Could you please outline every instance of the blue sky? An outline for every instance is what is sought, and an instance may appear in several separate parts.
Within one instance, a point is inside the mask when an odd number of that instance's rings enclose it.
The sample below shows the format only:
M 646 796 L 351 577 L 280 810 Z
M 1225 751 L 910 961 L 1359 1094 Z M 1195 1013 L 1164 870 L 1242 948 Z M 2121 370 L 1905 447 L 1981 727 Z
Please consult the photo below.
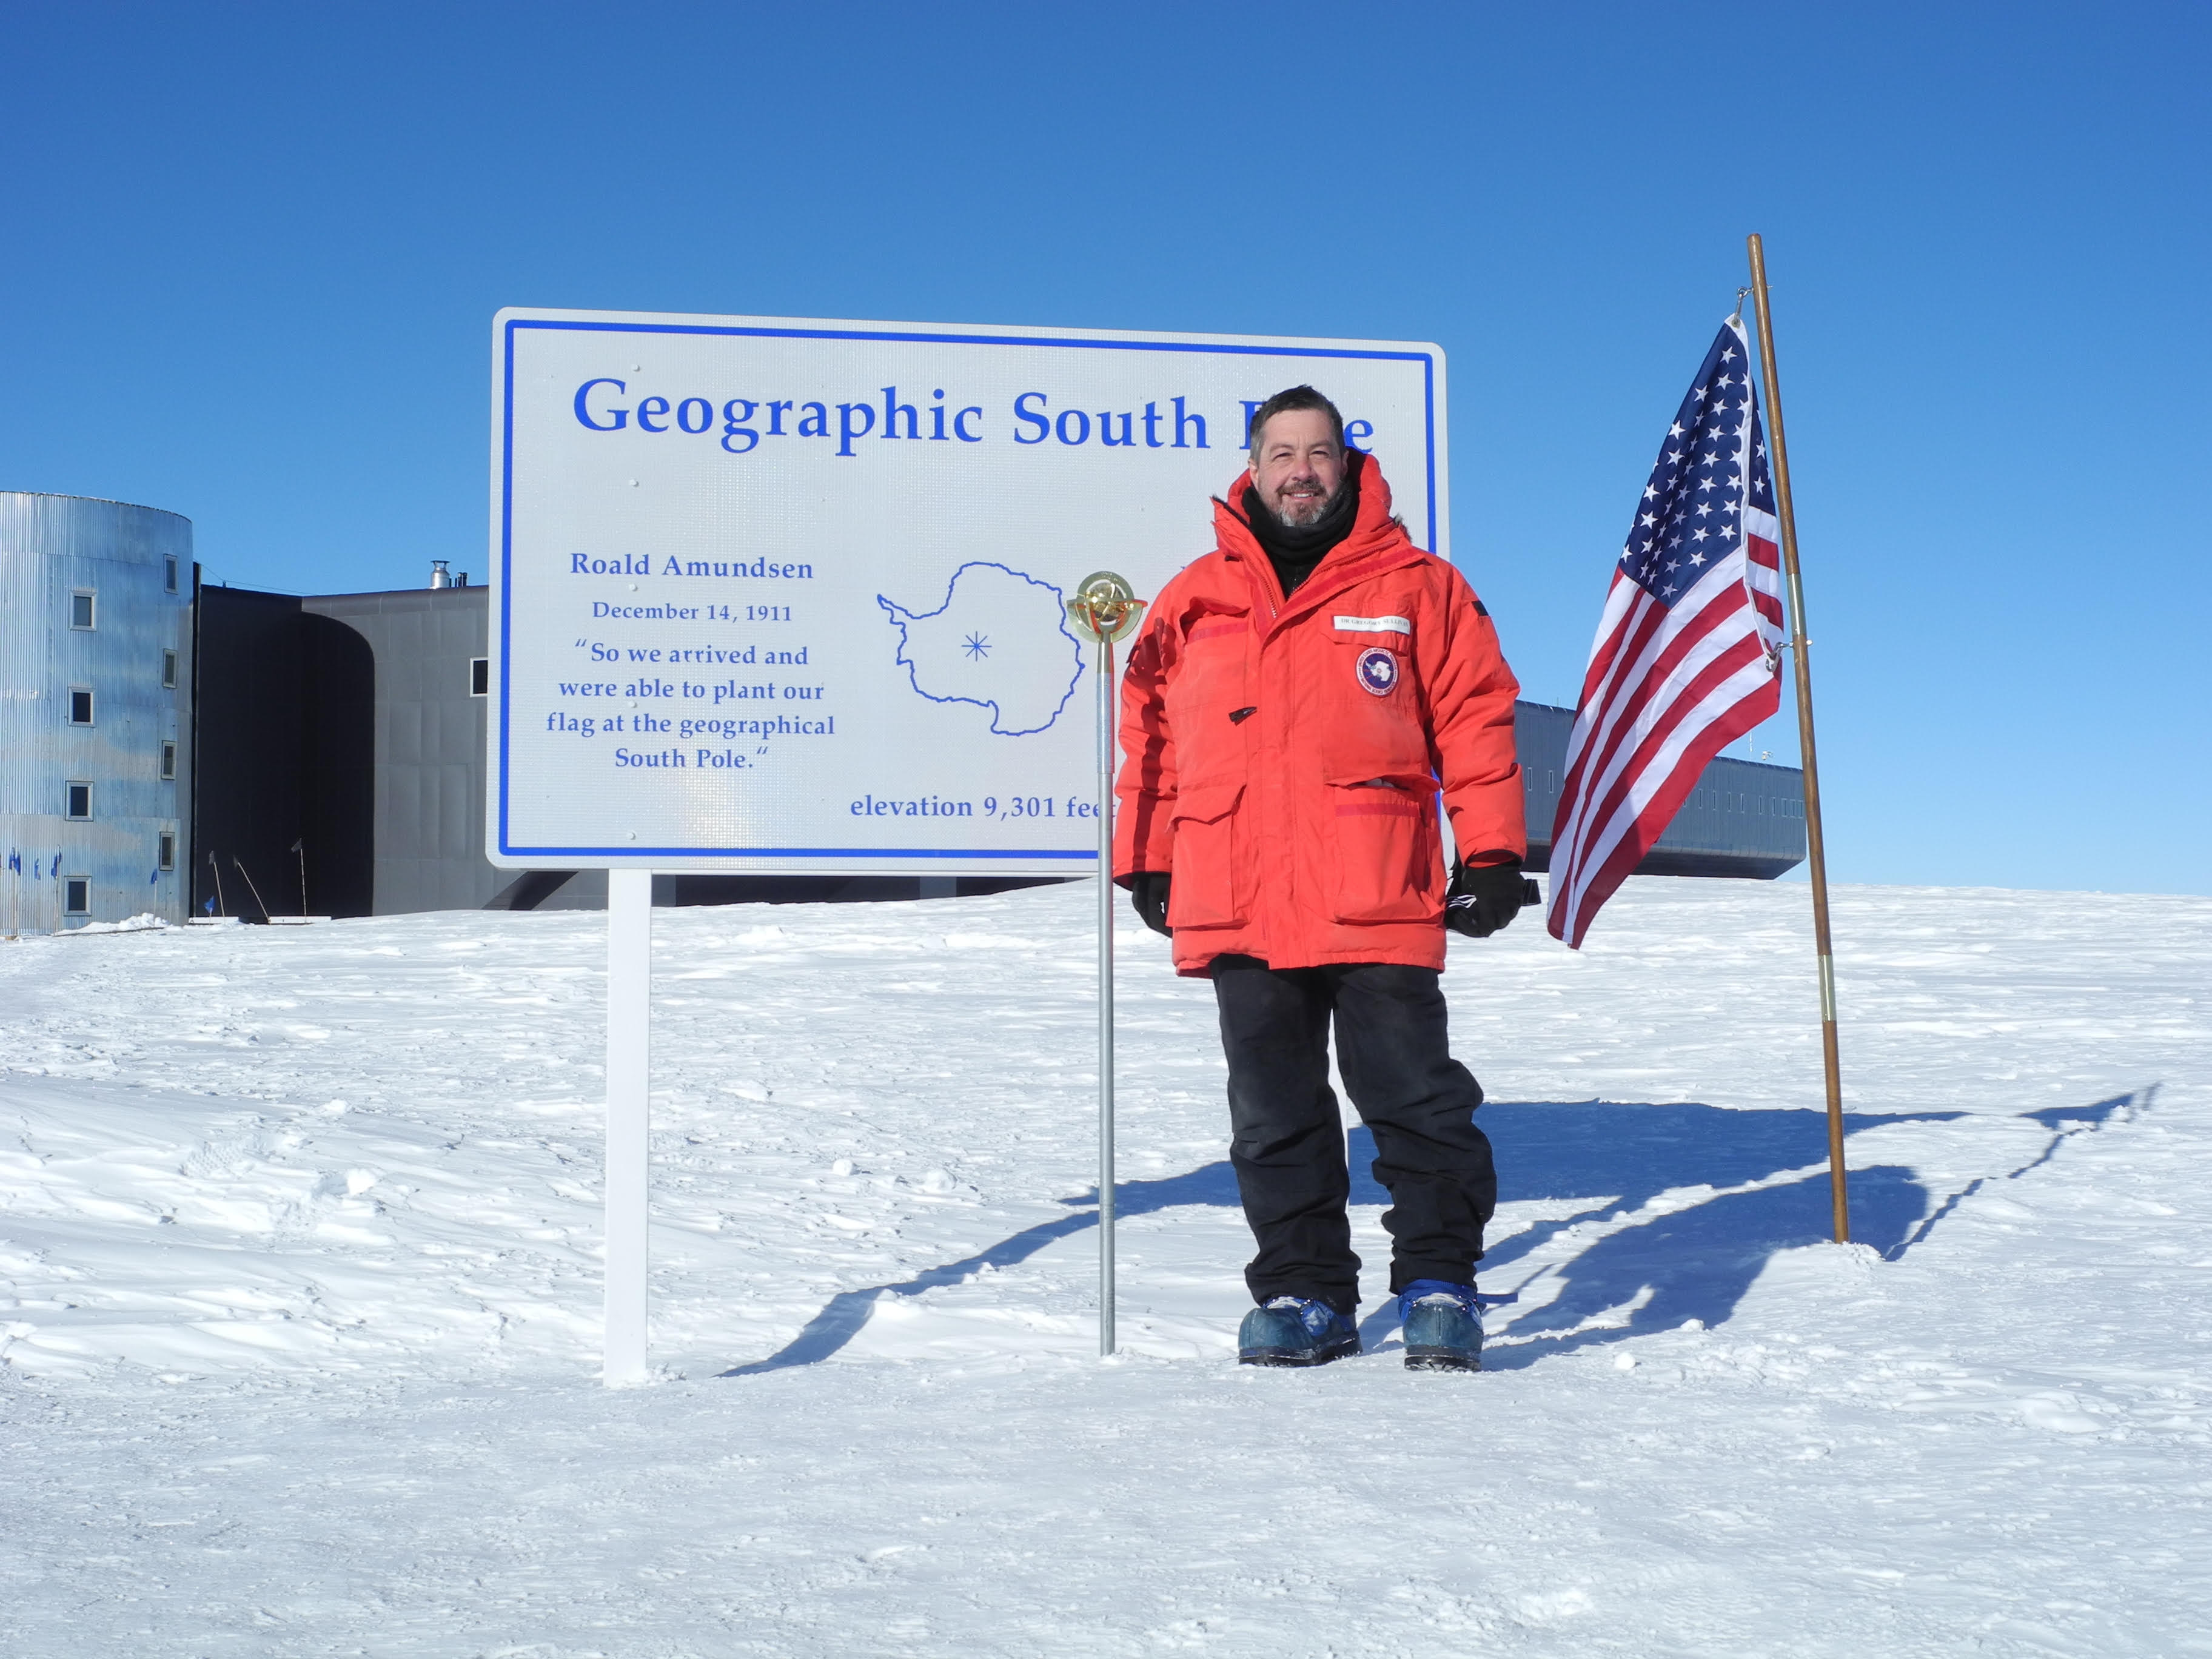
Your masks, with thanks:
M 1321 6 L 31 5 L 0 3 L 0 162 L 10 222 L 0 277 L 0 486 L 119 497 L 189 514 L 210 579 L 303 592 L 416 586 L 433 556 L 483 568 L 489 319 L 504 304 L 1435 339 L 1451 358 L 1454 538 L 1531 697 L 1571 703 L 1609 570 L 1661 434 L 1744 273 L 1743 234 L 1767 237 L 1817 679 L 1832 869 L 1844 880 L 2208 892 L 2208 258 L 2212 13 L 2199 6 Z M 1788 713 L 1756 744 L 1794 757 Z

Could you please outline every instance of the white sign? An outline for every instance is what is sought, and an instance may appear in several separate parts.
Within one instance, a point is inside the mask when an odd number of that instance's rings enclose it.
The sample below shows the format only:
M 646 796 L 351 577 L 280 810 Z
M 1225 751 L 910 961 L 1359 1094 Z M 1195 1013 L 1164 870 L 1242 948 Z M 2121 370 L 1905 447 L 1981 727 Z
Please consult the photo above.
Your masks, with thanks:
M 507 309 L 495 321 L 492 467 L 493 658 L 487 848 L 497 866 L 755 872 L 1079 874 L 1096 866 L 1098 823 L 1089 664 L 1061 607 L 1085 574 L 1110 567 L 1147 597 L 1212 543 L 1210 501 L 1237 477 L 1249 411 L 1284 386 L 1313 383 L 1344 410 L 1350 442 L 1375 453 L 1415 539 L 1445 556 L 1444 358 L 1433 344 Z

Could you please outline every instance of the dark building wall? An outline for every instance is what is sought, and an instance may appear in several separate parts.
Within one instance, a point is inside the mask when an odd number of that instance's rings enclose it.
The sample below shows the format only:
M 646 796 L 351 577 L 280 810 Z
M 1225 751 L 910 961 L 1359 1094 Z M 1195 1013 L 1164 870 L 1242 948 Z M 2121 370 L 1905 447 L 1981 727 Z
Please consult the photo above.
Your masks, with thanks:
M 368 823 L 373 847 L 373 914 L 482 908 L 513 881 L 515 872 L 497 870 L 483 858 L 487 697 L 473 694 L 470 665 L 488 653 L 489 588 L 456 587 L 313 597 L 302 601 L 307 614 L 363 641 L 374 659 L 373 707 L 356 726 L 368 735 L 370 763 L 366 817 L 356 810 L 353 822 Z M 358 748 L 356 734 L 343 740 Z
M 203 586 L 195 592 L 193 805 L 191 904 L 196 915 L 213 902 L 222 914 L 260 919 L 252 890 L 258 886 L 270 909 L 281 914 L 299 914 L 298 855 L 289 849 L 302 831 L 305 740 L 299 600 L 297 597 Z
M 307 912 L 340 916 L 483 906 L 509 879 L 482 857 L 485 698 L 471 695 L 471 661 L 485 654 L 489 590 L 459 588 L 305 598 L 226 588 L 202 588 L 198 604 L 197 805 L 195 905 L 217 895 L 228 915 L 300 914 L 304 854 Z
M 314 613 L 307 599 L 299 619 L 302 723 L 301 822 L 310 914 L 350 916 L 374 913 L 375 892 L 373 758 L 380 666 L 368 640 L 340 621 Z

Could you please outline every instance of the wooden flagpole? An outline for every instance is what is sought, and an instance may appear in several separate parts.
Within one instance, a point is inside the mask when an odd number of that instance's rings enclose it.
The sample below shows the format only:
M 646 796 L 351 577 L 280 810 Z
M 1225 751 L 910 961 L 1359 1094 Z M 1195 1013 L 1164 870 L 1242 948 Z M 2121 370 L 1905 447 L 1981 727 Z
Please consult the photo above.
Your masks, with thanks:
M 1815 744 L 1808 636 L 1762 240 L 1753 233 L 1747 240 L 1765 388 L 1773 473 L 1791 632 L 1818 966 L 1827 1115 L 1833 1236 L 1838 1243 L 1850 1241 L 1840 1070 L 1829 906 Z

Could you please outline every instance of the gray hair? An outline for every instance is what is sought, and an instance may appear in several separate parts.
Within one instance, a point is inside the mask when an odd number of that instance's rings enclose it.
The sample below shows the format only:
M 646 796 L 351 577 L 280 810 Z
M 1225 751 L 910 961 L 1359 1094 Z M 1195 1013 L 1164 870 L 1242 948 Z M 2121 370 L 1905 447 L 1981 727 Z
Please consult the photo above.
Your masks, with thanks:
M 1345 448 L 1345 426 L 1342 416 L 1333 402 L 1310 385 L 1299 385 L 1278 392 L 1260 405 L 1253 413 L 1247 432 L 1248 456 L 1256 459 L 1261 435 L 1267 422 L 1277 414 L 1298 410 L 1317 410 L 1327 414 L 1340 450 Z

